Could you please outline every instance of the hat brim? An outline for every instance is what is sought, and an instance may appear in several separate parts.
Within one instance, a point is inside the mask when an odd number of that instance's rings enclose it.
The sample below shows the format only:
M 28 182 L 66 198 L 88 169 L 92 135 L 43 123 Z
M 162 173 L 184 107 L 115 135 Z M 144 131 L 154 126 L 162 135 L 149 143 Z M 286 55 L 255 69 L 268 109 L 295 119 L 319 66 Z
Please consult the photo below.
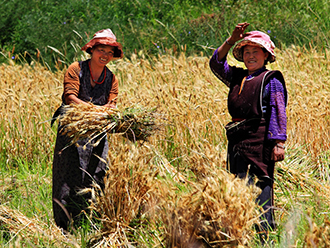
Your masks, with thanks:
M 88 42 L 85 46 L 80 49 L 83 51 L 85 51 L 90 54 L 92 53 L 91 51 L 94 46 L 101 45 L 108 45 L 114 47 L 114 58 L 123 58 L 123 54 L 122 45 L 118 42 L 115 41 L 115 40 L 104 37 L 102 38 L 94 38 Z
M 242 48 L 247 45 L 258 46 L 267 50 L 269 54 L 268 61 L 271 63 L 275 61 L 276 59 L 276 57 L 274 53 L 270 51 L 265 47 L 261 44 L 248 40 L 243 40 L 238 43 L 237 43 L 233 49 L 233 55 L 237 61 L 244 62 L 243 59 L 243 50 Z

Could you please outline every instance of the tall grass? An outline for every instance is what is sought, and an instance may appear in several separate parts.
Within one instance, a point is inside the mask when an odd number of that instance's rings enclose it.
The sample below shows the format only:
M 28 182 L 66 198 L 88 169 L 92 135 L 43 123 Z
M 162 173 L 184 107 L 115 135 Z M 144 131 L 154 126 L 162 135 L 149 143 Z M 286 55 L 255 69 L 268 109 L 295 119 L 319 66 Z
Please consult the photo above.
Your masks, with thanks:
M 143 247 L 160 247 L 172 244 L 169 240 L 177 235 L 169 226 L 176 223 L 176 230 L 192 234 L 190 229 L 184 230 L 177 220 L 184 220 L 187 228 L 194 220 L 188 218 L 207 209 L 216 213 L 230 209 L 235 195 L 228 188 L 231 184 L 230 177 L 225 170 L 226 152 L 226 139 L 223 126 L 230 120 L 226 101 L 228 90 L 210 71 L 207 57 L 182 55 L 175 57 L 169 54 L 148 58 L 141 54 L 109 65 L 120 81 L 120 93 L 117 107 L 121 109 L 138 104 L 150 108 L 157 107 L 157 111 L 167 116 L 168 124 L 164 132 L 151 136 L 147 143 L 135 144 L 114 135 L 110 137 L 110 168 L 108 194 L 98 196 L 95 207 L 97 211 L 114 199 L 117 204 L 103 208 L 103 224 L 99 226 L 92 223 L 76 231 L 72 236 L 64 237 L 54 225 L 51 208 L 51 166 L 56 127 L 50 128 L 50 119 L 54 110 L 60 105 L 62 89 L 63 71 L 53 73 L 38 65 L 0 65 L 1 145 L 0 149 L 1 215 L 0 243 L 4 246 L 32 244 L 36 247 L 53 246 L 87 246 L 93 244 L 120 244 L 126 246 L 130 243 Z M 330 141 L 329 84 L 329 50 L 322 53 L 311 48 L 291 47 L 282 51 L 277 50 L 277 61 L 269 67 L 283 71 L 289 93 L 287 154 L 284 162 L 277 163 L 275 189 L 276 218 L 279 227 L 272 235 L 276 247 L 326 247 L 329 227 L 329 145 Z M 245 244 L 250 247 L 258 247 L 257 240 L 250 225 L 258 216 L 257 212 L 241 226 L 245 236 L 244 241 L 236 237 L 228 226 L 221 229 L 228 239 L 237 244 Z M 221 210 L 220 197 L 228 197 L 229 206 Z M 123 212 L 112 208 L 125 203 Z M 208 205 L 209 195 L 218 204 Z M 111 210 L 118 215 L 106 214 L 107 209 Z M 230 56 L 230 63 L 240 65 Z M 137 187 L 147 189 L 143 192 L 136 191 Z M 122 223 L 120 218 L 129 217 Z M 249 199 L 238 195 L 238 199 Z M 243 183 L 235 188 L 245 187 Z M 201 209 L 196 206 L 206 207 Z

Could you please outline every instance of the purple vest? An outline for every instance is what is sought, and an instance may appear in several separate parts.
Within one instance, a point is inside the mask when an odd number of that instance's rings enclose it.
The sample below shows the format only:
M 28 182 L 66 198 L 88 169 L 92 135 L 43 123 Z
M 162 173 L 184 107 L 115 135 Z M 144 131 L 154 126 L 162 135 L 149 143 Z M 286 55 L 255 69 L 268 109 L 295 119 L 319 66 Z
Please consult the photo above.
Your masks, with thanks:
M 230 85 L 230 89 L 228 99 L 228 108 L 230 115 L 234 118 L 246 119 L 255 118 L 263 118 L 262 109 L 262 95 L 264 86 L 268 83 L 271 78 L 275 77 L 283 83 L 284 83 L 283 75 L 278 71 L 269 71 L 267 70 L 252 78 L 245 81 L 242 88 L 240 93 L 241 83 L 243 78 L 238 78 Z

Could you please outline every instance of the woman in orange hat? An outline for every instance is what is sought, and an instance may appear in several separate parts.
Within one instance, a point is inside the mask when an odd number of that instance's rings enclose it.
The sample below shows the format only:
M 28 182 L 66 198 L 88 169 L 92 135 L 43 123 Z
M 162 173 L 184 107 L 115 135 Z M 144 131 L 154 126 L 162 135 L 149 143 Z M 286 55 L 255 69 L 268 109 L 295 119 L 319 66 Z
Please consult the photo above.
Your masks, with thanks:
M 79 146 L 73 145 L 66 147 L 70 140 L 65 135 L 61 135 L 58 130 L 54 152 L 53 167 L 53 209 L 55 221 L 57 225 L 67 231 L 71 220 L 75 225 L 79 225 L 83 218 L 82 210 L 86 209 L 89 195 L 80 196 L 76 193 L 82 189 L 91 186 L 92 180 L 103 186 L 103 179 L 105 175 L 107 154 L 108 154 L 108 142 L 106 137 L 95 147 L 93 141 L 88 144 L 86 139 L 78 141 Z M 74 62 L 68 68 L 64 77 L 64 91 L 62 97 L 62 105 L 74 103 L 77 104 L 86 104 L 90 102 L 96 105 L 105 106 L 112 108 L 116 107 L 118 91 L 118 82 L 115 75 L 105 66 L 112 60 L 124 57 L 121 44 L 116 41 L 116 37 L 110 29 L 106 29 L 96 32 L 93 37 L 82 49 L 91 55 L 91 58 L 85 61 Z M 60 108 L 55 114 L 52 121 L 61 113 Z
M 252 183 L 254 177 L 258 178 L 257 186 L 263 191 L 257 199 L 260 205 L 264 208 L 265 212 L 261 231 L 267 234 L 269 229 L 275 229 L 275 223 L 273 213 L 273 187 L 275 162 L 283 160 L 286 137 L 286 116 L 287 94 L 284 78 L 280 71 L 268 71 L 265 64 L 274 62 L 276 58 L 274 51 L 275 46 L 268 35 L 259 31 L 244 32 L 250 23 L 238 23 L 232 34 L 214 53 L 210 61 L 210 67 L 213 73 L 229 88 L 228 101 L 228 110 L 233 120 L 226 126 L 228 145 L 228 156 L 227 165 L 230 172 L 241 178 L 248 177 Z M 244 62 L 246 69 L 228 65 L 226 57 L 230 49 L 234 44 L 233 55 L 238 61 Z

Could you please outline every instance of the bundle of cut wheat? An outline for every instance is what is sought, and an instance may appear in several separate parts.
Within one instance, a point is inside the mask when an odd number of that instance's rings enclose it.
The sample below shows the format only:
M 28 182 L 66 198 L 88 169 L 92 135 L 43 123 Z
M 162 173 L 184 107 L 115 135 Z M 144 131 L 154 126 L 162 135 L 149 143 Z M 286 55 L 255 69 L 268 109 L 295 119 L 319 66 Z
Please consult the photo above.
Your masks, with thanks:
M 138 222 L 140 222 L 139 218 L 143 219 L 150 212 L 153 205 L 153 194 L 154 188 L 157 183 L 155 177 L 158 172 L 155 168 L 151 168 L 148 163 L 153 155 L 148 153 L 145 147 L 141 147 L 141 150 L 126 144 L 121 146 L 122 150 L 119 156 L 110 157 L 110 165 L 104 180 L 105 185 L 103 190 L 96 184 L 91 188 L 80 192 L 82 193 L 89 192 L 94 196 L 90 206 L 91 214 L 97 213 L 102 223 L 101 233 L 93 238 L 92 242 L 97 247 L 129 247 L 129 240 L 128 236 L 139 226 Z M 134 243 L 139 243 L 135 239 Z M 133 225 L 131 224 L 137 222 Z
M 63 106 L 63 113 L 60 118 L 61 132 L 71 138 L 73 143 L 74 143 L 83 138 L 89 138 L 90 140 L 103 138 L 106 135 L 112 133 L 119 133 L 130 140 L 135 141 L 140 140 L 145 141 L 157 130 L 159 130 L 159 125 L 156 124 L 156 114 L 155 109 L 148 110 L 141 107 L 127 108 L 122 111 L 102 106 L 98 106 L 91 104 L 74 104 Z
M 210 177 L 201 184 L 194 184 L 195 191 L 182 196 L 178 199 L 175 195 L 171 200 L 167 199 L 163 206 L 164 210 L 161 216 L 165 229 L 167 247 L 221 247 L 247 245 L 253 238 L 255 234 L 252 227 L 253 225 L 258 224 L 258 207 L 255 202 L 258 192 L 256 188 L 247 186 L 245 181 L 233 177 L 234 176 L 222 171 L 217 178 Z

